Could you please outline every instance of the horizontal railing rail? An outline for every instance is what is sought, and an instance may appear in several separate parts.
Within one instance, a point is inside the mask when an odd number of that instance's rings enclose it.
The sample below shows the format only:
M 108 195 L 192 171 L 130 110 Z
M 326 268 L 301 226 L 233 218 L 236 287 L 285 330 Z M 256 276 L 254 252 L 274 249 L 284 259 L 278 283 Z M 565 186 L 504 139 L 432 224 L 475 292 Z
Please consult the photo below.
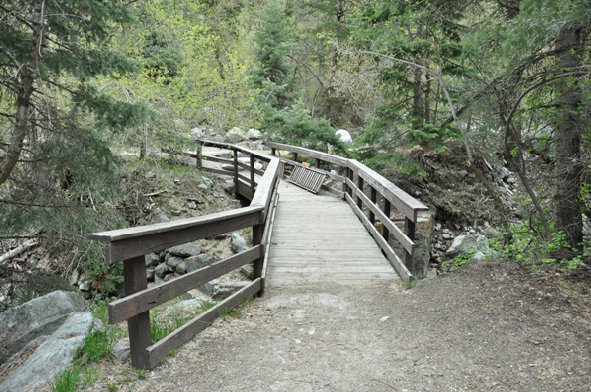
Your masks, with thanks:
M 341 175 L 325 170 L 332 180 L 342 185 L 342 193 L 335 188 L 327 189 L 345 199 L 380 247 L 386 257 L 402 279 L 409 279 L 415 274 L 422 274 L 422 267 L 415 259 L 414 255 L 417 245 L 415 241 L 415 232 L 419 212 L 428 210 L 428 207 L 367 166 L 355 160 L 296 146 L 272 142 L 266 142 L 267 146 L 271 149 L 271 154 L 275 155 L 280 151 L 285 151 L 292 154 L 291 159 L 282 158 L 283 165 L 299 165 L 298 158 L 313 158 L 327 167 L 334 166 L 340 167 Z M 404 255 L 404 261 L 397 255 L 390 245 L 391 237 L 401 245 Z M 404 221 L 404 227 L 400 229 L 391 216 L 396 210 Z
M 232 164 L 233 171 L 214 168 L 208 168 L 210 172 L 228 175 L 234 178 L 236 194 L 250 200 L 250 206 L 199 217 L 105 232 L 91 234 L 90 239 L 105 242 L 105 260 L 108 265 L 123 260 L 125 297 L 110 303 L 108 307 L 109 320 L 111 324 L 127 320 L 133 366 L 140 368 L 152 368 L 162 361 L 170 351 L 180 346 L 209 325 L 221 314 L 234 308 L 246 299 L 264 291 L 270 241 L 278 198 L 277 188 L 281 170 L 280 160 L 251 150 L 222 143 L 201 141 L 200 145 L 232 151 L 233 159 L 203 156 L 200 150 L 196 153 L 181 153 L 196 159 L 196 166 L 203 169 L 202 161 L 208 159 L 214 162 Z M 220 234 L 236 231 L 252 226 L 252 247 L 238 254 L 151 288 L 147 288 L 145 254 L 161 251 L 177 245 Z M 253 281 L 209 310 L 200 314 L 156 343 L 152 342 L 149 312 L 154 308 L 209 281 L 249 263 L 253 263 Z M 255 169 L 255 161 L 263 162 L 266 170 L 260 171 Z M 239 154 L 248 158 L 249 164 L 238 161 Z M 250 170 L 249 177 L 238 173 L 241 169 Z M 257 183 L 254 176 L 258 172 L 262 175 Z

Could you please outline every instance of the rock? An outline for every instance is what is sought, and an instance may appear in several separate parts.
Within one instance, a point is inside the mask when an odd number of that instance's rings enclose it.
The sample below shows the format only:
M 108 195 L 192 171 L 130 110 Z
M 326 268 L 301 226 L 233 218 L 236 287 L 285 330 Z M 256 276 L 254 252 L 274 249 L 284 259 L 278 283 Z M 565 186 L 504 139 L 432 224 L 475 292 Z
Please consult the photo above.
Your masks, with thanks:
M 113 348 L 113 354 L 116 360 L 117 359 L 120 363 L 125 363 L 130 356 L 130 346 L 129 339 L 127 338 L 126 338 L 118 340 L 114 345 Z
M 440 231 L 442 227 L 441 223 L 436 223 L 434 227 L 435 232 L 436 231 Z
M 352 138 L 350 134 L 347 130 L 343 129 L 338 129 L 335 133 L 336 135 L 342 143 L 348 144 L 352 144 Z
M 158 212 L 152 217 L 151 222 L 152 224 L 161 223 L 170 222 L 170 219 L 162 212 Z
M 246 264 L 241 267 L 240 268 L 240 272 L 246 277 L 250 279 L 253 279 L 254 275 L 253 265 L 251 264 Z
M 199 298 L 195 298 L 182 301 L 169 307 L 167 311 L 170 313 L 184 312 L 191 313 L 200 310 L 207 301 L 204 298 L 200 297 Z
M 160 262 L 160 256 L 154 253 L 150 253 L 145 255 L 145 265 L 148 267 L 153 267 L 157 266 Z
M 244 251 L 248 249 L 248 247 L 245 239 L 240 234 L 236 233 L 232 233 L 231 240 L 231 248 L 235 253 L 239 253 Z
M 205 129 L 201 127 L 196 127 L 190 130 L 190 134 L 193 139 L 199 139 L 205 136 Z
M 195 243 L 191 243 L 184 244 L 172 247 L 167 250 L 170 254 L 176 256 L 185 258 L 186 257 L 195 256 L 200 254 L 201 250 Z
M 69 277 L 69 282 L 71 286 L 77 286 L 80 280 L 80 275 L 81 277 L 80 270 L 77 268 L 76 268 Z
M 159 264 L 155 269 L 155 281 L 157 281 L 156 277 L 157 278 L 164 279 L 164 276 L 171 271 L 169 267 L 166 263 L 161 263 L 163 264 Z
M 185 259 L 186 267 L 186 272 L 191 272 L 209 265 L 215 261 L 215 257 L 210 254 L 202 254 L 190 257 Z
M 445 233 L 441 235 L 442 238 L 448 240 L 452 238 L 452 235 L 447 233 Z
M 234 172 L 234 165 L 232 164 L 224 164 L 221 166 L 222 170 L 231 171 L 229 172 Z M 239 166 L 239 170 L 242 170 L 241 166 L 240 168 Z
M 207 191 L 209 189 L 208 186 L 202 183 L 197 186 L 198 188 L 199 189 L 205 191 Z
M 163 279 L 164 282 L 167 282 L 171 280 L 175 277 L 173 273 L 172 273 L 165 275 Z
M 80 283 L 79 287 L 78 287 L 80 291 L 84 292 L 88 292 L 90 289 L 91 288 L 89 283 L 85 281 L 85 282 Z
M 186 261 L 183 260 L 182 262 L 177 265 L 176 265 L 175 269 L 174 269 L 176 273 L 181 275 L 186 273 L 187 271 L 187 265 Z
M 446 253 L 446 257 L 451 258 L 464 254 L 472 254 L 478 251 L 480 251 L 486 254 L 490 252 L 488 240 L 485 236 L 481 235 L 460 235 L 455 238 L 452 244 L 449 248 Z
M 184 259 L 180 257 L 172 256 L 166 262 L 166 263 L 170 268 L 172 271 L 176 270 L 177 266 L 181 264 L 184 260 Z
M 256 140 L 260 139 L 262 135 L 261 131 L 258 130 L 253 128 L 250 128 L 246 134 L 246 138 L 250 140 Z
M 56 291 L 0 313 L 0 341 L 2 345 L 0 352 L 0 361 L 2 365 L 0 383 L 0 391 L 19 391 L 32 390 L 42 385 L 46 385 L 52 382 L 56 375 L 71 366 L 76 352 L 83 344 L 86 334 L 95 323 L 95 319 L 90 312 L 84 312 L 84 301 L 74 292 Z
M 224 138 L 227 142 L 234 144 L 234 143 L 238 143 L 246 139 L 243 131 L 240 127 L 235 127 L 233 128 L 226 132 L 226 134 Z
M 197 209 L 197 204 L 196 202 L 191 200 L 187 202 L 187 208 L 194 210 Z
M 224 189 L 227 193 L 232 194 L 236 193 L 235 192 L 235 185 L 233 180 L 226 180 L 224 184 Z
M 214 184 L 213 180 L 209 179 L 208 177 L 202 176 L 201 179 L 201 183 L 207 186 L 208 188 L 213 186 Z
M 148 171 L 145 176 L 145 178 L 150 179 L 152 179 L 156 177 L 156 174 L 152 171 Z
M 241 281 L 235 282 L 220 283 L 213 286 L 213 292 L 211 295 L 213 300 L 221 300 L 226 298 L 234 293 L 239 290 L 247 286 L 251 282 Z
M 214 292 L 215 287 L 219 284 L 219 280 L 218 279 L 214 279 L 201 285 L 199 288 L 200 291 L 210 296 L 212 296 Z
M 155 268 L 149 268 L 147 269 L 146 270 L 146 277 L 148 281 L 154 281 L 155 277 Z
M 458 175 L 463 178 L 464 177 L 468 176 L 469 172 L 467 170 L 463 169 L 463 170 L 458 171 Z

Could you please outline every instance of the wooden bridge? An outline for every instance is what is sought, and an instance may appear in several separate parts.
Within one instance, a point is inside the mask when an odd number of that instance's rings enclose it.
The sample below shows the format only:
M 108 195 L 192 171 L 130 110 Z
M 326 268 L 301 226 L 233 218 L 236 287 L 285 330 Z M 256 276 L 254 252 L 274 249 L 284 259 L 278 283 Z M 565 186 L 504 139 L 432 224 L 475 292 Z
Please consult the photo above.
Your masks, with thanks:
M 105 259 L 108 264 L 123 260 L 126 297 L 109 304 L 109 323 L 127 321 L 133 367 L 154 368 L 172 350 L 180 346 L 212 323 L 219 315 L 232 309 L 249 297 L 263 294 L 266 286 L 313 285 L 328 281 L 350 285 L 371 280 L 409 279 L 422 271 L 421 261 L 416 258 L 415 228 L 419 212 L 428 208 L 361 162 L 303 148 L 269 142 L 270 155 L 223 143 L 201 141 L 202 149 L 196 154 L 184 154 L 194 158 L 199 169 L 234 178 L 236 196 L 250 201 L 249 206 L 206 216 L 94 234 L 89 238 L 105 242 Z M 252 226 L 252 247 L 245 251 L 157 286 L 148 289 L 144 256 L 149 253 L 162 251 L 173 246 L 224 233 L 235 231 Z M 251 283 L 154 344 L 151 339 L 149 310 L 209 281 L 249 263 L 253 263 L 254 277 Z M 229 150 L 232 158 L 202 155 L 203 147 Z M 298 162 L 301 157 L 315 161 L 315 167 L 309 168 Z M 402 250 L 400 257 L 394 249 Z

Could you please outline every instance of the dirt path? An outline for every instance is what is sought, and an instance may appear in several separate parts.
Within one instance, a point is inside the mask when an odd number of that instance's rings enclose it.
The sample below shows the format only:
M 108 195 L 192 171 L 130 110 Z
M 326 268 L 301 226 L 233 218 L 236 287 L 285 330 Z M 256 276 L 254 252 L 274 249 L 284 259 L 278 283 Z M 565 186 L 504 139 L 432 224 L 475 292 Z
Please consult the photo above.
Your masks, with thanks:
M 499 391 L 588 391 L 591 384 L 591 333 L 589 281 L 575 283 L 580 293 L 547 290 L 547 283 L 535 281 L 524 286 L 520 281 L 523 273 L 504 266 L 475 265 L 449 276 L 428 281 L 408 292 L 397 283 L 383 283 L 352 287 L 340 286 L 269 289 L 264 298 L 256 300 L 242 311 L 242 318 L 223 318 L 179 350 L 178 354 L 128 388 L 135 391 Z

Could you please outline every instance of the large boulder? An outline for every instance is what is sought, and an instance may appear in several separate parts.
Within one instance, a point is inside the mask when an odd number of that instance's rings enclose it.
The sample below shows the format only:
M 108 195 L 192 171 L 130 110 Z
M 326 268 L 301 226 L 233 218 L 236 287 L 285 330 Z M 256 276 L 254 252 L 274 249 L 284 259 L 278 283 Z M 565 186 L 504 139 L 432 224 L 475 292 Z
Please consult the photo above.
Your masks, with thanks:
M 246 134 L 246 138 L 250 140 L 258 140 L 260 139 L 262 135 L 261 131 L 258 130 L 253 128 L 250 128 Z
M 335 133 L 339 140 L 343 143 L 348 144 L 352 144 L 352 138 L 350 134 L 347 130 L 343 129 L 338 129 Z
M 453 258 L 460 255 L 471 255 L 479 253 L 485 255 L 490 253 L 489 240 L 483 235 L 466 234 L 455 237 L 453 242 L 446 252 L 446 256 L 449 258 Z
M 228 131 L 227 132 L 224 138 L 228 143 L 238 143 L 245 140 L 246 137 L 242 129 L 238 127 L 234 127 Z
M 53 382 L 55 377 L 72 365 L 77 350 L 83 345 L 85 337 L 92 327 L 101 324 L 88 312 L 84 312 L 84 303 L 77 294 L 72 292 L 56 291 L 6 311 L 0 314 L 0 370 L 0 391 L 28 391 Z

